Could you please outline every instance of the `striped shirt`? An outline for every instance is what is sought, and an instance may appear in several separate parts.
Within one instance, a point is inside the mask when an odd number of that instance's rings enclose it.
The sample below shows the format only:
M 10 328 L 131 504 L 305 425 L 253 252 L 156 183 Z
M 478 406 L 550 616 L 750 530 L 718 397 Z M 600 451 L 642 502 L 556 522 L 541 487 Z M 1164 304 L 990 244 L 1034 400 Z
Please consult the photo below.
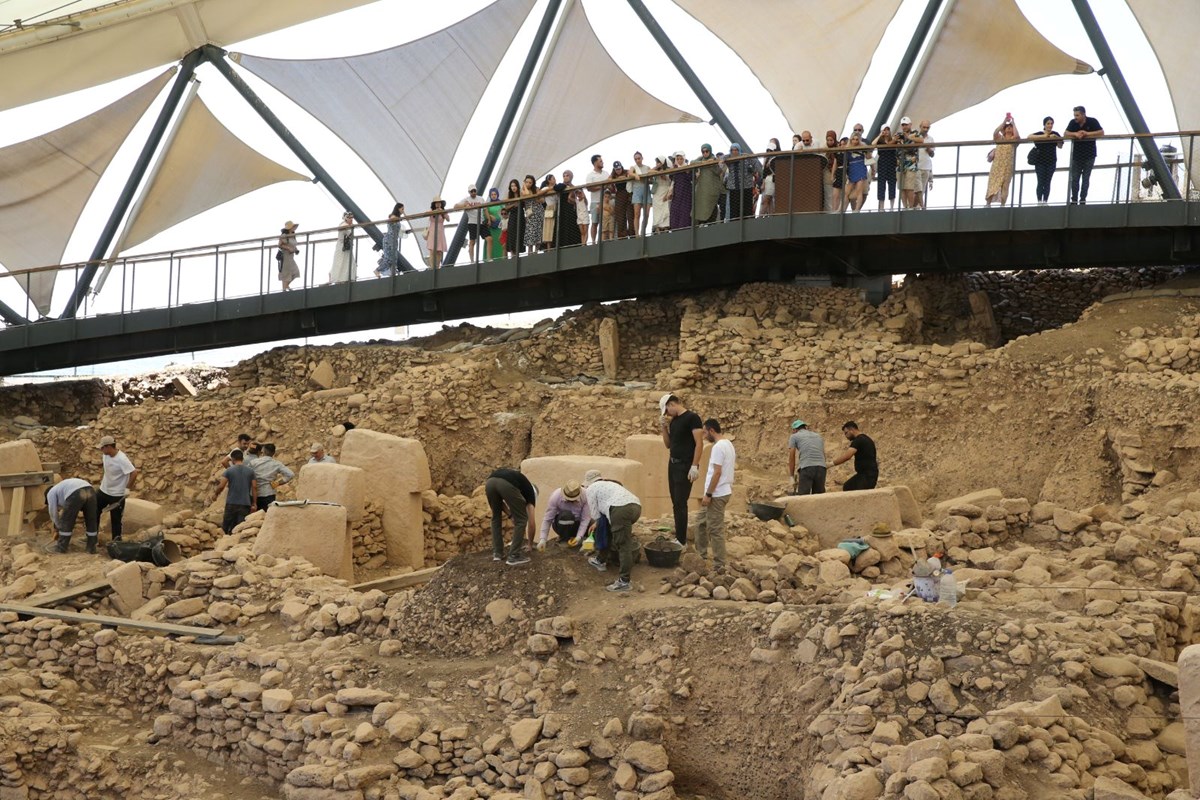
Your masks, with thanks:
M 606 517 L 610 517 L 610 510 L 615 507 L 619 507 L 631 504 L 640 504 L 640 500 L 631 492 L 620 484 L 606 480 L 599 480 L 594 482 L 587 487 L 587 501 L 592 518 L 596 519 L 602 514 Z

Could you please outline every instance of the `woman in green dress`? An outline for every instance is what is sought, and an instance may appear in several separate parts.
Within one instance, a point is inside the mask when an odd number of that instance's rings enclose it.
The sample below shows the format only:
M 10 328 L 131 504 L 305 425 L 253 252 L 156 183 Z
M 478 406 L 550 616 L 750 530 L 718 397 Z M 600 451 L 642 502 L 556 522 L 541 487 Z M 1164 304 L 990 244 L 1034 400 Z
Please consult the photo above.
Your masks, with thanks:
M 499 260 L 504 258 L 504 244 L 501 240 L 502 226 L 501 212 L 503 205 L 500 201 L 499 189 L 494 187 L 489 190 L 488 197 L 488 203 L 485 208 L 485 222 L 489 231 L 488 238 L 485 248 L 485 260 Z

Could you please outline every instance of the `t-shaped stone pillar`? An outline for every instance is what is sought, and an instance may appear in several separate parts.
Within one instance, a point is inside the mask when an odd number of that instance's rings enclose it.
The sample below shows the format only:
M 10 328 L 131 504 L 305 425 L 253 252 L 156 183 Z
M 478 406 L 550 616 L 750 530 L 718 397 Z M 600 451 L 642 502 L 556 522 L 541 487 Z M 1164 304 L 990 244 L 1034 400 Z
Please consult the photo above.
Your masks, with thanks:
M 421 493 L 432 486 L 428 461 L 423 445 L 418 441 L 360 428 L 347 432 L 341 448 L 340 458 L 343 465 L 361 468 L 366 476 L 366 497 L 382 509 L 382 523 L 386 542 L 388 563 L 420 569 L 424 564 L 423 513 Z
M 1190 645 L 1183 650 L 1178 659 L 1178 682 L 1181 712 L 1184 723 L 1186 735 L 1186 757 L 1189 780 L 1190 796 L 1194 798 L 1200 797 L 1200 645 Z

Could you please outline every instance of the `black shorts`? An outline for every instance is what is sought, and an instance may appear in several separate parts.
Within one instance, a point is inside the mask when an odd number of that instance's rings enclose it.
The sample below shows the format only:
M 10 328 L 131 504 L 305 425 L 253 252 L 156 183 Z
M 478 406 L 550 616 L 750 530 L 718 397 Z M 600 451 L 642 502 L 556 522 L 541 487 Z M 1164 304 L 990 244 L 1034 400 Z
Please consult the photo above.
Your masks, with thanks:
M 478 239 L 480 231 L 481 225 L 477 223 L 468 223 L 467 226 L 468 235 L 470 239 Z

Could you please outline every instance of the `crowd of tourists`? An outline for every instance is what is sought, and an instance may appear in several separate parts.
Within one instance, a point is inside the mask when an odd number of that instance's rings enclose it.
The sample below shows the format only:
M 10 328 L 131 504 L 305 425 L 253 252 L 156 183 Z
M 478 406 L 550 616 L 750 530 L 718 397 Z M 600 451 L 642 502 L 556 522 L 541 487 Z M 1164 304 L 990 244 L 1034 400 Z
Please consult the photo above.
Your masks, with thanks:
M 468 186 L 466 195 L 449 209 L 443 197 L 435 197 L 423 218 L 425 247 L 431 268 L 440 268 L 446 253 L 450 211 L 463 212 L 465 257 L 472 263 L 685 228 L 793 210 L 776 206 L 777 172 L 788 165 L 779 139 L 771 138 L 762 155 L 747 154 L 736 141 L 723 153 L 705 143 L 691 160 L 683 150 L 655 157 L 652 163 L 639 151 L 627 165 L 618 159 L 609 166 L 601 153 L 590 156 L 591 169 L 577 185 L 574 171 L 510 179 L 504 188 L 490 187 L 485 196 L 475 184 Z M 821 178 L 791 189 L 791 198 L 803 193 L 806 209 L 835 213 L 862 211 L 869 203 L 873 183 L 877 210 L 924 209 L 933 184 L 936 147 L 929 120 L 914 121 L 905 115 L 894 132 L 889 125 L 868 141 L 863 124 L 854 124 L 846 137 L 828 129 L 819 140 L 808 129 L 793 135 L 787 155 L 806 154 L 814 159 Z M 1077 105 L 1063 134 L 1056 131 L 1053 117 L 1045 117 L 1041 131 L 1032 134 L 1028 162 L 1036 171 L 1038 204 L 1048 201 L 1059 152 L 1065 141 L 1071 141 L 1069 203 L 1085 203 L 1096 153 L 1095 138 L 1105 135 L 1100 123 Z M 1015 121 L 1009 113 L 991 134 L 996 145 L 986 157 L 990 165 L 986 204 L 1007 204 L 1016 166 L 1016 142 L 1021 138 Z M 396 203 L 387 218 L 374 276 L 385 277 L 413 269 L 400 257 L 400 240 L 409 222 L 403 203 Z M 338 283 L 356 279 L 354 216 L 347 211 L 340 222 L 329 282 Z M 276 254 L 280 280 L 285 291 L 300 274 L 296 264 L 296 223 L 289 221 L 281 231 Z

